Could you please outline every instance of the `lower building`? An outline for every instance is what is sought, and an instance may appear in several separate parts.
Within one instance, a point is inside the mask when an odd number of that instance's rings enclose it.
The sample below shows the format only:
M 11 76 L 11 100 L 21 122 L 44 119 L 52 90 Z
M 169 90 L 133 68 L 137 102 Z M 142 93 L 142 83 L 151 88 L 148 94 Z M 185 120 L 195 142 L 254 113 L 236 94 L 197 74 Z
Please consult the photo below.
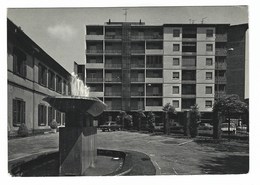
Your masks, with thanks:
M 25 124 L 30 132 L 34 133 L 38 132 L 42 132 L 49 129 L 49 123 L 55 119 L 59 125 L 65 125 L 65 114 L 60 112 L 49 105 L 47 102 L 43 101 L 43 98 L 47 96 L 68 95 L 70 90 L 69 79 L 70 81 L 70 74 L 58 63 L 52 58 L 24 33 L 20 27 L 16 26 L 13 22 L 8 19 L 7 22 L 7 55 L 8 77 L 7 81 L 8 85 L 8 131 L 9 135 L 15 135 L 20 125 Z

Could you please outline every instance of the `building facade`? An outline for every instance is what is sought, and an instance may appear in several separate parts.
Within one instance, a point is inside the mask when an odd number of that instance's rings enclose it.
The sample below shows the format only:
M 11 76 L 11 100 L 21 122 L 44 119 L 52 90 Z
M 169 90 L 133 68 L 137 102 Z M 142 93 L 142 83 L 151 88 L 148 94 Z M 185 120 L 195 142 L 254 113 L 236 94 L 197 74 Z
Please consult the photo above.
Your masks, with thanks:
M 244 101 L 245 99 L 245 85 L 246 81 L 245 77 L 246 53 L 246 33 L 248 29 L 248 24 L 240 24 L 242 25 L 238 25 L 230 26 L 230 27 L 228 31 L 228 48 L 232 49 L 228 52 L 227 61 L 228 61 L 227 70 L 227 84 L 226 93 L 229 94 L 235 94 L 239 95 L 240 99 L 240 100 Z
M 7 22 L 7 49 L 8 77 L 7 81 L 8 85 L 8 131 L 10 135 L 16 134 L 19 127 L 23 122 L 26 125 L 30 132 L 35 132 L 49 129 L 48 125 L 54 118 L 60 126 L 65 124 L 65 115 L 51 107 L 48 103 L 42 100 L 45 96 L 65 95 L 69 95 L 69 86 L 70 74 L 59 64 L 46 53 L 17 26 L 13 22 L 8 19 Z
M 147 25 L 143 22 L 113 22 L 109 21 L 103 25 L 86 25 L 86 59 L 84 80 L 91 89 L 91 96 L 97 96 L 108 105 L 107 113 L 114 117 L 113 112 L 117 113 L 122 110 L 128 112 L 134 112 L 140 110 L 157 112 L 160 118 L 162 114 L 162 107 L 167 103 L 171 103 L 175 108 L 177 112 L 182 112 L 190 109 L 193 105 L 197 104 L 205 119 L 209 118 L 215 99 L 226 94 L 226 77 L 228 48 L 227 47 L 229 24 L 177 24 Z

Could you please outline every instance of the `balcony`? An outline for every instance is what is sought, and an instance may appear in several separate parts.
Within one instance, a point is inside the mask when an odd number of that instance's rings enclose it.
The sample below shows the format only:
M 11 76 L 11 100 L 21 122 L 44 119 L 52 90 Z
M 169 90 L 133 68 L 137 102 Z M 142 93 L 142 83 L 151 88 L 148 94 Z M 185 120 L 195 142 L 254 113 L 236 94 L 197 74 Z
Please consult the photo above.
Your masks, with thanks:
M 132 49 L 131 52 L 131 54 L 144 54 L 145 52 L 145 50 L 143 49 Z
M 216 62 L 215 67 L 215 69 L 220 70 L 226 70 L 227 68 L 227 64 L 222 62 L 220 63 Z
M 105 35 L 105 39 L 122 39 L 122 35 Z
M 145 67 L 144 63 L 131 63 L 131 68 L 144 68 Z
M 227 56 L 227 49 L 225 48 L 216 48 L 215 51 L 215 56 Z
M 153 35 L 145 35 L 144 38 L 148 40 L 162 40 L 163 39 L 163 35 L 155 34 Z
M 88 78 L 87 76 L 86 81 L 87 82 L 103 82 L 103 78 Z
M 144 82 L 146 80 L 143 78 L 137 78 L 131 77 L 130 81 L 133 82 Z
M 197 54 L 197 52 L 182 52 L 182 55 L 185 56 L 193 56 Z
M 147 91 L 146 94 L 146 96 L 162 96 L 162 92 L 155 92 Z
M 120 49 L 106 49 L 105 52 L 107 54 L 119 54 L 119 56 L 122 52 L 122 50 Z
M 196 42 L 197 40 L 197 38 L 195 37 L 191 38 L 182 38 L 182 42 Z
M 105 68 L 110 69 L 121 69 L 122 68 L 122 64 L 116 63 L 118 64 L 107 64 L 106 62 L 105 67 Z
M 103 52 L 103 50 L 101 49 L 87 49 L 86 52 L 86 54 L 102 54 Z
M 106 82 L 121 82 L 121 78 L 107 78 L 106 76 L 105 81 Z
M 144 96 L 144 92 L 143 91 L 141 92 L 135 91 L 131 91 L 131 96 Z
M 121 96 L 122 94 L 122 92 L 120 91 L 113 91 L 115 92 L 111 91 L 113 92 L 107 91 L 105 91 L 105 96 Z
M 215 41 L 218 42 L 227 42 L 227 34 L 216 34 L 216 36 Z
M 196 79 L 182 79 L 182 84 L 196 84 Z
M 149 68 L 162 68 L 163 66 L 162 62 L 161 64 L 149 64 L 147 63 L 146 67 Z
M 144 105 L 131 105 L 130 109 L 131 107 L 131 110 L 144 110 Z
M 145 38 L 145 36 L 143 35 L 131 35 L 131 39 L 134 40 L 144 40 Z
M 220 98 L 226 96 L 226 92 L 224 91 L 215 91 L 215 98 Z
M 218 84 L 226 84 L 227 80 L 226 77 L 216 76 L 215 79 L 215 83 Z

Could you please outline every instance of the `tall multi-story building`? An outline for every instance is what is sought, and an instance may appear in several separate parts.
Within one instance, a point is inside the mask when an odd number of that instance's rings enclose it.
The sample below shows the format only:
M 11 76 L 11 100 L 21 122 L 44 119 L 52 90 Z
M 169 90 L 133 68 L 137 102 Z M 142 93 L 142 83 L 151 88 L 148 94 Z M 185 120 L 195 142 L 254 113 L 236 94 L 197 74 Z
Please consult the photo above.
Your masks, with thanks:
M 91 96 L 96 96 L 105 102 L 108 106 L 106 114 L 114 118 L 118 113 L 118 111 L 134 112 L 140 110 L 156 112 L 159 119 L 162 115 L 162 107 L 167 103 L 171 103 L 178 112 L 182 112 L 197 104 L 204 118 L 209 118 L 215 99 L 225 94 L 226 82 L 227 57 L 228 51 L 227 45 L 229 24 L 178 24 L 146 25 L 140 19 L 140 22 L 108 22 L 103 25 L 86 25 L 86 66 L 85 82 L 91 89 Z
M 10 135 L 16 134 L 19 127 L 23 122 L 27 127 L 30 132 L 41 132 L 50 129 L 49 124 L 54 118 L 60 126 L 65 123 L 65 114 L 60 112 L 49 105 L 47 102 L 43 101 L 43 98 L 47 96 L 65 95 L 69 95 L 69 89 L 70 73 L 66 71 L 63 67 L 52 58 L 22 31 L 20 27 L 16 26 L 13 22 L 8 19 L 7 22 L 7 52 L 8 80 L 7 78 L 8 86 L 8 130 Z

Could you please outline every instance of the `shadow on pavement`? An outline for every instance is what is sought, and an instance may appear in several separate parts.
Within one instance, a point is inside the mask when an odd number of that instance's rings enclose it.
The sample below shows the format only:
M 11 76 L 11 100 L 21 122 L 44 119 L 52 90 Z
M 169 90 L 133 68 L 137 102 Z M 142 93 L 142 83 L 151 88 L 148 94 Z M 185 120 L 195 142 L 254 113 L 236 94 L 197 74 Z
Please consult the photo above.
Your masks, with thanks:
M 206 175 L 207 174 L 244 174 L 249 172 L 249 156 L 229 155 L 226 157 L 217 157 L 213 158 L 210 160 L 202 161 L 201 165 L 200 166 Z

